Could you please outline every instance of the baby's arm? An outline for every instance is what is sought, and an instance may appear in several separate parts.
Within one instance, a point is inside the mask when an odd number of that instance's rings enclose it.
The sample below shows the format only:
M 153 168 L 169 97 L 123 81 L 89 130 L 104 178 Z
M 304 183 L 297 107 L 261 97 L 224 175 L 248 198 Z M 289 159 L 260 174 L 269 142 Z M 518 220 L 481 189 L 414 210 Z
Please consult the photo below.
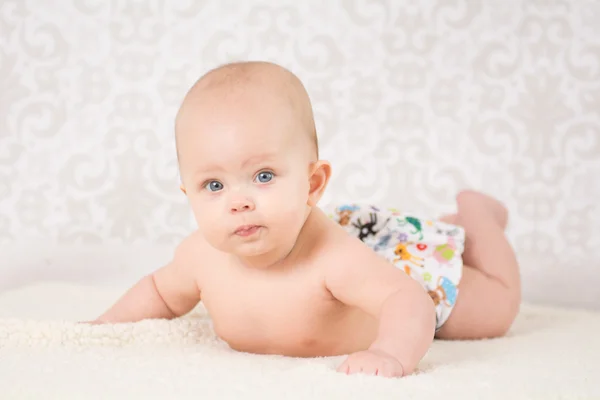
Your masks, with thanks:
M 345 304 L 359 307 L 379 320 L 379 329 L 376 339 L 365 353 L 350 355 L 340 369 L 350 372 L 363 372 L 389 376 L 398 375 L 406 375 L 412 373 L 429 348 L 435 334 L 435 309 L 432 300 L 419 283 L 409 277 L 403 272 L 355 238 L 347 236 L 336 238 L 335 250 L 330 253 L 332 257 L 326 268 L 326 286 L 333 296 Z M 384 361 L 391 355 L 401 366 L 390 365 Z M 352 371 L 353 367 L 359 371 Z
M 109 309 L 92 323 L 96 324 L 107 323 L 135 322 L 147 319 L 171 319 L 186 314 L 200 301 L 200 292 L 197 282 L 197 275 L 194 263 L 196 258 L 192 255 L 199 243 L 194 234 L 187 238 L 177 247 L 172 261 L 153 273 L 143 278 L 132 287 Z

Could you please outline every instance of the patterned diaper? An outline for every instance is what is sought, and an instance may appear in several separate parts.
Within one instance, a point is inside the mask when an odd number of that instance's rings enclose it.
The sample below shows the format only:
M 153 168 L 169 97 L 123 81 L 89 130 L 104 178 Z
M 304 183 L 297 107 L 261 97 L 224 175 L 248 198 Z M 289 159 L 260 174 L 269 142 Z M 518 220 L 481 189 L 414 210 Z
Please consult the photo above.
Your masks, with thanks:
M 462 256 L 464 249 L 465 234 L 463 228 L 435 220 L 425 218 L 391 209 L 382 209 L 369 205 L 348 204 L 337 207 L 327 214 L 352 235 L 356 235 L 363 242 L 421 284 L 431 297 L 434 302 L 436 310 L 436 332 L 446 322 L 455 304 L 458 293 L 457 286 L 461 278 L 463 265 Z

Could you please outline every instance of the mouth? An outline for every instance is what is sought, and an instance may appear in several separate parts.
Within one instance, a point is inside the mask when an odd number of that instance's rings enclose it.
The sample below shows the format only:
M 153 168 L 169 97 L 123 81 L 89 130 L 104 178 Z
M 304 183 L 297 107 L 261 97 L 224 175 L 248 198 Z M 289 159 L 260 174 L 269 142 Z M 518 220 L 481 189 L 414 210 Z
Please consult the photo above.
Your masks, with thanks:
M 257 225 L 245 225 L 238 227 L 234 232 L 234 234 L 239 236 L 246 237 L 256 234 L 260 230 L 261 226 Z

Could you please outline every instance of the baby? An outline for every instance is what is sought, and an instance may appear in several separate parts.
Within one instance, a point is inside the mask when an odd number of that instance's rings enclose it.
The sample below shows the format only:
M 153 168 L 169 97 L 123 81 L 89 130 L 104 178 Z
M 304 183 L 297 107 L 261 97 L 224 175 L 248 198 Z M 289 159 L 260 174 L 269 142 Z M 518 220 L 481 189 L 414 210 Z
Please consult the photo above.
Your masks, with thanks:
M 202 301 L 212 320 L 216 334 L 236 351 L 304 357 L 348 355 L 337 370 L 348 374 L 361 373 L 390 377 L 412 374 L 435 337 L 446 339 L 471 339 L 497 337 L 507 333 L 518 311 L 520 302 L 520 281 L 516 257 L 504 234 L 508 212 L 497 200 L 470 190 L 457 195 L 457 213 L 432 220 L 397 211 L 352 204 L 341 205 L 328 213 L 317 207 L 331 176 L 331 164 L 318 158 L 318 148 L 311 104 L 305 88 L 296 76 L 281 66 L 264 62 L 244 62 L 224 65 L 205 74 L 188 92 L 176 117 L 175 132 L 183 193 L 188 197 L 198 228 L 178 245 L 170 262 L 139 281 L 93 323 L 133 322 L 151 318 L 175 318 L 186 314 Z

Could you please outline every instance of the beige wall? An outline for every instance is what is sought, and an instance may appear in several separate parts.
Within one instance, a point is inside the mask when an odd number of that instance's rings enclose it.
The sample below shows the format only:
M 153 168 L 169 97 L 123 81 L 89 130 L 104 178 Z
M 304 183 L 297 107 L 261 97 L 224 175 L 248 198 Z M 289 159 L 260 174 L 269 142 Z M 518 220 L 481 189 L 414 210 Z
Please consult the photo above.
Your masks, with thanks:
M 193 220 L 179 189 L 172 131 L 174 114 L 185 91 L 202 72 L 220 63 L 240 59 L 265 59 L 279 62 L 296 72 L 307 85 L 315 106 L 322 155 L 333 163 L 335 175 L 323 204 L 335 201 L 366 201 L 435 214 L 453 210 L 453 197 L 460 188 L 473 187 L 497 196 L 507 203 L 512 215 L 509 233 L 522 261 L 526 298 L 565 303 L 597 304 L 600 300 L 600 109 L 600 6 L 594 1 L 363 1 L 105 1 L 0 1 L 0 6 L 0 242 L 8 245 L 41 240 L 66 246 L 78 243 L 138 243 L 173 244 L 193 227 Z

